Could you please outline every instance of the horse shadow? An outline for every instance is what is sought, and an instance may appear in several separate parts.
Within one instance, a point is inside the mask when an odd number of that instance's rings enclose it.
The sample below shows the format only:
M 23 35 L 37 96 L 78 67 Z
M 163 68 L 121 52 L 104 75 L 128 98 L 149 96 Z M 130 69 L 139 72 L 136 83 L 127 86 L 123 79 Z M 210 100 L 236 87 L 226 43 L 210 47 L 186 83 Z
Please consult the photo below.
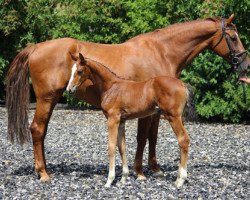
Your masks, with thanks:
M 100 175 L 108 172 L 107 165 L 103 165 L 97 164 L 98 165 L 84 164 L 75 163 L 67 164 L 63 162 L 59 164 L 49 164 L 47 165 L 47 169 L 51 175 L 68 175 L 74 172 L 81 174 L 82 177 L 90 177 L 96 175 Z M 17 169 L 13 172 L 13 175 L 19 176 L 30 175 L 34 174 L 35 170 L 34 166 L 30 165 L 26 166 L 22 166 Z
M 48 164 L 47 167 L 48 172 L 50 176 L 55 177 L 60 176 L 58 175 L 69 176 L 75 176 L 78 178 L 93 178 L 96 176 L 100 176 L 107 177 L 109 171 L 108 168 L 108 164 L 83 164 L 75 163 L 67 164 L 63 162 L 64 163 L 56 164 Z M 29 165 L 27 166 L 22 166 L 15 170 L 12 174 L 12 175 L 17 176 L 33 176 L 37 175 L 35 172 L 34 166 Z M 122 166 L 116 166 L 116 178 L 114 181 L 114 183 L 118 181 L 121 178 L 122 174 Z M 133 171 L 133 167 L 131 166 L 127 166 L 129 167 L 129 171 L 131 172 Z M 37 178 L 41 178 L 38 175 Z
M 104 164 L 83 164 L 75 163 L 67 164 L 63 162 L 59 164 L 48 164 L 47 167 L 49 174 L 53 176 L 57 176 L 61 175 L 68 176 L 73 173 L 79 178 L 92 178 L 96 176 L 96 175 L 101 176 L 107 177 L 108 173 L 108 165 Z M 189 167 L 189 171 L 193 171 L 191 170 L 200 168 L 205 170 L 214 169 L 223 169 L 237 171 L 247 171 L 249 167 L 242 165 L 234 165 L 223 163 L 214 164 L 204 163 L 205 164 L 191 165 Z M 174 164 L 165 164 L 160 166 L 165 175 L 164 178 L 168 181 L 175 181 L 177 174 L 178 166 Z M 25 176 L 34 175 L 35 173 L 34 167 L 30 165 L 24 167 L 22 166 L 15 170 L 12 174 L 16 176 Z M 115 182 L 122 177 L 122 166 L 116 166 L 116 179 L 113 181 Z M 152 170 L 151 170 L 145 166 L 143 171 L 146 177 L 154 177 Z M 133 176 L 136 180 L 136 174 L 134 173 L 133 166 L 129 165 L 130 177 Z

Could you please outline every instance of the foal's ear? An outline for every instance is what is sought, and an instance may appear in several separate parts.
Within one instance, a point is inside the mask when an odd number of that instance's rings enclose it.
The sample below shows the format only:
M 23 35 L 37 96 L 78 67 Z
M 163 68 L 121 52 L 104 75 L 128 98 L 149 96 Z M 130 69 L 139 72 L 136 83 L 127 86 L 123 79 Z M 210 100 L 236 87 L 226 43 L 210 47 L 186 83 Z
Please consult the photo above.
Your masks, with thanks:
M 79 56 L 81 63 L 86 63 L 86 61 L 84 57 L 80 52 L 79 55 Z
M 70 54 L 72 59 L 75 61 L 77 61 L 78 57 L 73 54 L 70 52 L 68 53 Z
M 235 17 L 234 12 L 229 18 L 225 20 L 226 22 L 226 24 L 231 24 L 234 20 Z

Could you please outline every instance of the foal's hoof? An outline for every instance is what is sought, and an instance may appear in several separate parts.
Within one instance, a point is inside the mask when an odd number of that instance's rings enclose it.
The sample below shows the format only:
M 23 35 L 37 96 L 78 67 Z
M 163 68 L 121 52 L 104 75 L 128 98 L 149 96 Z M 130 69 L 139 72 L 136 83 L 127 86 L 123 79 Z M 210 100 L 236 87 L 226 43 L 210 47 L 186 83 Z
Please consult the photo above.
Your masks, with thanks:
M 135 180 L 140 181 L 146 181 L 148 179 L 143 175 L 138 175 L 137 179 Z
M 106 183 L 104 186 L 106 188 L 110 188 L 111 184 Z
M 179 189 L 182 187 L 185 181 L 184 179 L 180 179 L 180 178 L 175 181 L 175 186 Z
M 41 177 L 40 180 L 42 182 L 50 182 L 51 180 L 51 178 L 47 175 L 48 176 Z
M 160 170 L 158 171 L 153 173 L 153 177 L 159 178 L 164 177 L 164 173 Z
M 122 177 L 120 181 L 120 183 L 124 185 L 125 183 L 126 185 L 127 179 L 129 177 Z

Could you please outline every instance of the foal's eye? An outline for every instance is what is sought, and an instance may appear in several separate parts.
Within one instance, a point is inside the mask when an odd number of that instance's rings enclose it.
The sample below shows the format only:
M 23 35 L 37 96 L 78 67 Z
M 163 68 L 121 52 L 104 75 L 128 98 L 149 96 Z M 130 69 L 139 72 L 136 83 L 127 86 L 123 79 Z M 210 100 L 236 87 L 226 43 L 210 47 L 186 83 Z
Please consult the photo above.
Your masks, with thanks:
M 83 71 L 80 70 L 78 71 L 77 72 L 78 75 L 82 75 Z

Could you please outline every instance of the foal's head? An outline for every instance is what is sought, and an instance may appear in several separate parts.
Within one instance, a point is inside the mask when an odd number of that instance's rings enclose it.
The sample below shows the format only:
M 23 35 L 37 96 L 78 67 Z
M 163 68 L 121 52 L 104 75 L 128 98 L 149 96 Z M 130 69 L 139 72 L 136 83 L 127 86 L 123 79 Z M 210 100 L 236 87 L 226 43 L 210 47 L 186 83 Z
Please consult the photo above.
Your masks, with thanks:
M 233 67 L 235 71 L 239 73 L 239 77 L 241 78 L 246 76 L 248 69 L 250 65 L 250 59 L 248 55 L 247 56 L 247 52 L 244 48 L 238 35 L 236 26 L 232 23 L 234 19 L 234 15 L 232 15 L 227 19 L 211 19 L 218 23 L 218 24 L 220 28 L 215 35 L 211 43 L 210 48 L 229 62 Z
M 81 53 L 79 53 L 79 57 L 75 56 L 76 55 L 71 55 L 73 60 L 77 61 L 76 62 L 73 66 L 71 76 L 66 90 L 71 93 L 73 93 L 77 90 L 78 86 L 79 86 L 87 79 L 88 79 L 91 73 L 91 72 L 88 66 L 87 67 L 87 62 L 86 60 Z

